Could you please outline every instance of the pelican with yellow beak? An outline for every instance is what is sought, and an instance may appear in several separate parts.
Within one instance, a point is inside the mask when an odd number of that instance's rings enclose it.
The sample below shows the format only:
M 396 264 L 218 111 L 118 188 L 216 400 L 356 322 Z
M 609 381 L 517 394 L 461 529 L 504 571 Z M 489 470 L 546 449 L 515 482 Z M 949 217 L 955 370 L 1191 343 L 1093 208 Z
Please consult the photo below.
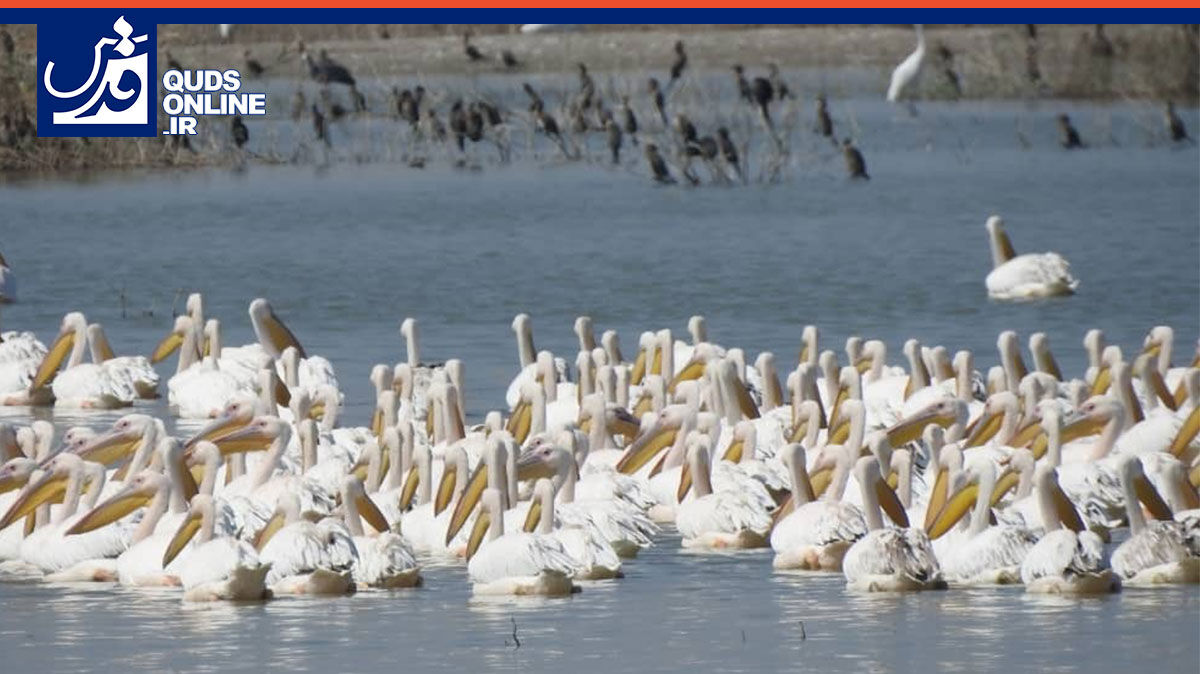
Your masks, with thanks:
M 116 356 L 100 323 L 92 323 L 87 326 L 87 336 L 93 363 L 99 364 L 113 377 L 124 382 L 135 390 L 138 398 L 151 400 L 159 397 L 159 376 L 145 356 Z
M 1008 524 L 989 525 L 991 510 L 1003 494 L 997 490 L 998 479 L 995 462 L 985 455 L 973 454 L 967 461 L 964 484 L 947 498 L 946 504 L 935 517 L 927 532 L 934 541 L 944 535 L 970 512 L 970 522 L 965 534 L 946 549 L 940 550 L 939 562 L 948 581 L 955 584 L 970 585 L 1010 584 L 1020 582 L 1020 565 L 1037 540 L 1033 532 L 1025 527 Z M 1014 480 L 1004 480 L 1014 485 Z
M 517 407 L 523 387 L 528 383 L 541 381 L 542 371 L 537 362 L 537 352 L 534 347 L 531 318 L 528 314 L 522 313 L 514 317 L 512 327 L 517 342 L 519 361 L 521 369 L 508 386 L 505 399 L 509 409 L 513 410 Z M 568 364 L 561 358 L 553 358 L 553 377 L 555 383 L 570 381 Z
M 1200 583 L 1200 558 L 1190 548 L 1184 525 L 1174 520 L 1170 509 L 1144 475 L 1142 463 L 1137 456 L 1123 456 L 1121 460 L 1121 476 L 1131 534 L 1112 554 L 1111 561 L 1113 570 L 1125 585 L 1148 585 L 1182 583 L 1193 584 Z M 1142 509 L 1143 504 L 1154 519 L 1147 521 Z
M 778 570 L 803 570 L 841 572 L 843 558 L 853 543 L 867 534 L 866 523 L 860 508 L 840 500 L 849 471 L 858 456 L 858 451 L 845 448 L 838 452 L 837 473 L 832 479 L 836 485 L 826 490 L 824 496 L 818 501 L 806 469 L 806 452 L 800 443 L 791 443 L 781 450 L 780 459 L 791 475 L 792 493 L 790 502 L 791 511 L 776 522 L 771 532 L 770 542 L 775 554 L 772 566 Z
M 555 495 L 556 491 L 552 480 L 540 477 L 534 485 L 533 495 L 523 528 L 525 532 L 556 538 L 572 561 L 572 577 L 577 580 L 604 580 L 623 577 L 620 559 L 616 552 L 589 520 L 583 520 L 571 525 L 564 519 L 556 523 Z
M 352 571 L 357 559 L 357 548 L 342 526 L 328 526 L 327 521 L 316 524 L 302 514 L 300 500 L 294 493 L 286 492 L 280 494 L 273 516 L 256 535 L 254 544 L 259 560 L 270 568 L 264 581 L 274 594 L 331 595 L 342 595 L 354 592 L 356 588 Z
M 1027 554 L 1021 565 L 1020 574 L 1027 592 L 1053 594 L 1103 594 L 1120 591 L 1120 580 L 1107 565 L 1103 542 L 1098 534 L 1083 529 L 1071 502 L 1058 486 L 1056 468 L 1048 463 L 1037 466 L 1034 478 L 1034 487 L 1041 509 L 1046 532 Z
M 361 481 L 352 474 L 344 479 L 341 488 L 342 506 L 345 523 L 352 536 L 358 556 L 352 570 L 353 576 L 360 589 L 371 588 L 391 589 L 414 587 L 421 583 L 421 573 L 408 542 L 399 534 L 391 532 L 386 519 L 383 514 L 367 494 Z
M 704 434 L 694 433 L 687 438 L 686 462 L 693 486 L 694 498 L 681 502 L 676 508 L 675 524 L 683 538 L 683 547 L 713 549 L 761 548 L 769 545 L 767 537 L 771 524 L 770 514 L 762 502 L 743 492 L 730 490 L 714 491 L 711 477 L 709 441 Z
M 993 215 L 988 218 L 986 225 L 989 237 L 993 267 L 986 277 L 985 282 L 989 296 L 996 300 L 1025 300 L 1073 294 L 1080 283 L 1071 273 L 1070 266 L 1066 259 L 1054 252 L 1017 255 L 1006 232 L 1001 217 Z
M 41 362 L 30 386 L 31 393 L 49 386 L 53 393 L 55 405 L 61 407 L 111 409 L 130 406 L 137 397 L 137 392 L 129 381 L 115 377 L 100 364 L 83 362 L 87 343 L 87 321 L 82 313 L 72 312 L 63 317 L 58 336 Z
M 184 601 L 250 601 L 267 599 L 271 596 L 264 583 L 271 565 L 260 560 L 254 548 L 244 541 L 228 536 L 215 536 L 216 512 L 212 497 L 201 493 L 193 497 L 183 522 L 169 543 L 162 559 L 162 567 L 167 567 L 194 538 L 194 544 L 177 570 L 184 592 Z
M 502 494 L 499 489 L 489 488 L 484 490 L 479 499 L 480 512 L 471 531 L 466 552 L 468 563 L 468 575 L 473 585 L 473 593 L 480 595 L 532 595 L 555 596 L 568 595 L 578 590 L 572 580 L 573 562 L 558 539 L 533 533 L 519 532 L 505 533 Z
M 243 397 L 253 397 L 257 380 L 256 371 L 242 361 L 231 358 L 219 359 L 216 354 L 222 352 L 219 322 L 214 319 L 209 320 L 204 328 L 205 342 L 215 350 L 199 358 L 191 319 L 187 316 L 178 316 L 174 330 L 155 351 L 154 358 L 160 360 L 169 349 L 178 348 L 180 352 L 178 370 L 168 381 L 168 404 L 177 415 L 183 418 L 211 418 L 217 416 L 230 402 Z
M 6 331 L 0 334 L 0 405 L 44 405 L 50 403 L 51 391 L 43 389 L 39 392 L 30 391 L 30 385 L 36 374 L 38 366 L 44 358 L 47 352 L 45 345 L 31 332 Z
M 922 529 L 908 527 L 907 517 L 902 504 L 881 476 L 879 464 L 874 455 L 858 458 L 853 470 L 861 490 L 868 533 L 853 544 L 843 558 L 842 566 L 848 589 L 860 591 L 878 591 L 887 592 L 944 589 L 946 585 L 928 537 Z M 881 513 L 882 508 L 899 527 L 885 527 Z

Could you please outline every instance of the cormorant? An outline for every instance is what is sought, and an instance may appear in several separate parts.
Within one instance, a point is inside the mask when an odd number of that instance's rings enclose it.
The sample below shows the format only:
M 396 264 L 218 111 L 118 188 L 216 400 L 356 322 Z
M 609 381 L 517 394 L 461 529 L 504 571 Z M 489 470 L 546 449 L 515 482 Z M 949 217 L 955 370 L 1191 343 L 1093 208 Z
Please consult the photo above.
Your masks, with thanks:
M 743 175 L 740 165 L 738 150 L 729 135 L 729 130 L 724 126 L 720 126 L 717 131 L 717 136 L 720 152 L 726 162 L 733 167 L 740 180 Z
M 637 139 L 638 123 L 634 112 L 629 104 L 629 97 L 626 95 L 622 97 L 622 109 L 623 129 L 625 133 L 630 135 L 632 144 L 636 146 L 638 142 Z
M 313 118 L 313 126 L 317 139 L 323 141 L 328 147 L 330 143 L 327 132 L 327 127 L 325 115 L 321 112 L 317 105 L 313 104 L 311 107 Z
M 644 148 L 644 154 L 649 164 L 654 180 L 660 183 L 667 184 L 673 184 L 676 182 L 669 172 L 666 162 L 659 153 L 657 146 L 653 143 L 647 143 Z
M 670 70 L 670 81 L 667 87 L 673 87 L 675 83 L 682 75 L 688 64 L 688 58 L 685 52 L 682 40 L 677 40 L 674 45 L 674 49 L 676 56 Z
M 177 61 L 169 51 L 166 51 L 165 54 L 167 65 L 169 70 L 177 70 L 181 71 L 184 70 L 183 66 Z
M 521 85 L 531 101 L 529 110 L 535 114 L 539 111 L 544 109 L 544 102 L 540 96 L 527 81 Z
M 1176 142 L 1190 140 L 1187 130 L 1182 120 L 1176 112 L 1172 101 L 1167 101 L 1164 112 L 1164 117 L 1171 140 Z
M 749 103 L 753 103 L 753 94 L 748 81 L 746 80 L 743 67 L 738 63 L 732 66 L 739 94 L 742 99 Z
M 239 148 L 243 147 L 249 138 L 249 133 L 240 115 L 236 115 L 232 117 L 231 126 L 231 132 L 234 143 Z
M 869 179 L 864 158 L 860 151 L 854 146 L 852 140 L 848 137 L 843 140 L 842 148 L 848 174 L 851 179 Z
M 777 94 L 779 100 L 789 99 L 794 97 L 786 83 L 782 79 L 778 66 L 774 63 L 768 63 L 768 77 Z
M 1083 148 L 1084 146 L 1077 131 L 1073 126 L 1068 115 L 1060 113 L 1057 117 L 1057 121 L 1059 129 L 1060 141 L 1061 146 L 1066 149 L 1074 149 Z
M 653 106 L 660 117 L 664 126 L 668 125 L 668 120 L 665 108 L 664 97 L 657 79 L 652 76 L 648 82 L 648 90 L 652 97 Z
M 519 68 L 522 64 L 520 62 L 510 50 L 505 49 L 501 53 L 501 61 L 506 68 L 513 69 Z
M 470 43 L 471 33 L 469 30 L 463 34 L 463 44 L 464 52 L 469 60 L 472 62 L 477 62 L 485 59 L 486 57 L 475 46 Z
M 245 71 L 252 77 L 260 77 L 265 71 L 264 66 L 257 60 L 251 57 L 251 51 L 247 48 L 244 52 L 245 62 Z
M 827 100 L 824 94 L 817 95 L 817 106 L 816 129 L 819 134 L 825 137 L 833 137 L 833 124 L 828 109 Z
M 605 129 L 607 133 L 607 143 L 611 153 L 613 164 L 620 164 L 620 152 L 622 144 L 622 131 L 613 119 L 610 116 L 605 122 Z

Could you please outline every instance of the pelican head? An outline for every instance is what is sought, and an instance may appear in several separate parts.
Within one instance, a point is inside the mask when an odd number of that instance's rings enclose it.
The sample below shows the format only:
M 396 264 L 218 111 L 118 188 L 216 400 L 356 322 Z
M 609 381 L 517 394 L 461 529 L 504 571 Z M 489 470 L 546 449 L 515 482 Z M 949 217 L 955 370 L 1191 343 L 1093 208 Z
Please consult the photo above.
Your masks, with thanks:
M 167 358 L 184 344 L 186 336 L 194 333 L 195 323 L 189 315 L 180 315 L 175 318 L 173 329 L 167 336 L 163 338 L 155 348 L 150 359 L 151 363 L 157 363 Z
M 159 493 L 171 488 L 170 481 L 165 475 L 151 470 L 143 470 L 128 480 L 120 491 L 96 506 L 81 518 L 65 534 L 74 535 L 93 531 L 118 520 L 144 506 Z
M 225 455 L 241 452 L 263 451 L 282 438 L 284 444 L 290 438 L 291 430 L 288 424 L 273 416 L 258 416 L 241 428 L 214 439 L 213 442 L 220 450 Z
M 59 334 L 51 345 L 39 366 L 30 385 L 30 391 L 45 387 L 52 379 L 68 356 L 72 353 L 77 342 L 82 343 L 86 338 L 87 321 L 85 315 L 79 312 L 70 312 L 64 316 L 60 324 Z
M 285 348 L 292 346 L 296 348 L 301 358 L 306 357 L 306 353 L 294 335 L 278 317 L 267 300 L 262 298 L 257 298 L 251 302 L 248 310 L 257 338 L 265 350 L 274 358 L 278 358 Z
M 202 440 L 212 440 L 248 425 L 255 416 L 256 402 L 249 398 L 232 401 L 210 422 L 198 431 L 185 442 L 185 447 L 190 448 Z
M 154 434 L 157 430 L 156 420 L 148 415 L 140 414 L 129 414 L 118 419 L 106 433 L 100 434 L 81 444 L 74 452 L 86 460 L 106 465 L 111 465 L 131 455 L 138 444 L 149 434 Z
M 965 424 L 967 413 L 966 403 L 956 398 L 947 397 L 937 401 L 908 417 L 901 420 L 888 429 L 886 433 L 886 439 L 893 446 L 899 446 L 920 438 L 924 428 L 930 424 L 936 424 L 944 429 L 956 424 Z

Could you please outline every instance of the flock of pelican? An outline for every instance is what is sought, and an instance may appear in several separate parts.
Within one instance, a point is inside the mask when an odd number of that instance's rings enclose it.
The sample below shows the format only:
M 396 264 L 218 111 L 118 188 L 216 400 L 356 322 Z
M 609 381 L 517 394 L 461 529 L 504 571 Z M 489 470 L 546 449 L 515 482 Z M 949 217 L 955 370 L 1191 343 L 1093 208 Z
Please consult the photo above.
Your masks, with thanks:
M 572 361 L 535 349 L 529 315 L 513 319 L 520 368 L 508 389 L 505 404 L 472 426 L 465 417 L 463 363 L 423 363 L 416 320 L 404 320 L 405 359 L 371 368 L 376 404 L 368 427 L 339 425 L 343 397 L 330 361 L 307 352 L 265 299 L 248 306 L 256 343 L 224 347 L 218 320 L 205 317 L 202 295 L 195 294 L 150 358 L 114 356 L 101 328 L 78 313 L 67 314 L 49 349 L 28 332 L 0 334 L 0 393 L 5 404 L 119 408 L 160 393 L 153 362 L 178 359 L 166 388 L 171 415 L 201 420 L 191 436 L 172 437 L 162 419 L 133 411 L 106 428 L 72 427 L 59 436 L 47 421 L 0 428 L 0 575 L 42 576 L 49 581 L 106 581 L 131 586 L 178 586 L 187 600 L 248 600 L 288 594 L 342 595 L 359 589 L 420 586 L 422 563 L 465 563 L 475 594 L 564 595 L 592 581 L 622 577 L 622 566 L 673 526 L 685 547 L 701 550 L 771 548 L 776 569 L 845 575 L 848 588 L 867 591 L 912 591 L 981 584 L 1023 584 L 1028 592 L 1103 594 L 1131 584 L 1200 583 L 1200 354 L 1183 367 L 1173 365 L 1174 334 L 1170 326 L 1155 326 L 1131 360 L 1096 329 L 1083 338 L 1090 366 L 1075 379 L 1061 372 L 1044 333 L 1029 336 L 1030 368 L 1013 331 L 998 336 L 999 364 L 980 374 L 973 353 L 906 341 L 903 367 L 890 362 L 885 342 L 850 337 L 842 354 L 821 347 L 816 326 L 803 328 L 797 366 L 781 378 L 773 353 L 762 353 L 749 365 L 744 351 L 709 342 L 703 316 L 688 321 L 689 339 L 676 339 L 669 329 L 641 333 L 635 357 L 626 359 L 615 330 L 597 337 L 590 317 L 575 320 L 579 350 Z M 1002 254 L 1007 240 L 998 222 L 988 226 Z M 1016 260 L 1009 243 L 997 271 Z

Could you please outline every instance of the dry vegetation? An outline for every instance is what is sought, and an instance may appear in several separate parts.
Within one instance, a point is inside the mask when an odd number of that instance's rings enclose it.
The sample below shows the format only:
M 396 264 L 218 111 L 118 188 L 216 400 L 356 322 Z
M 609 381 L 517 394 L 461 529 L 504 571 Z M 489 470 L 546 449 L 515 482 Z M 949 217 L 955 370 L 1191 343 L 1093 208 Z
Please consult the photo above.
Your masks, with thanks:
M 215 66 L 239 64 L 247 47 L 263 60 L 273 59 L 300 40 L 327 48 L 355 72 L 379 78 L 503 70 L 498 63 L 468 64 L 462 54 L 461 34 L 470 28 L 480 49 L 492 56 L 507 48 L 521 59 L 525 73 L 564 72 L 583 59 L 596 71 L 666 69 L 671 59 L 670 44 L 679 36 L 687 41 L 693 69 L 726 69 L 732 62 L 758 63 L 775 62 L 784 68 L 871 68 L 883 74 L 913 48 L 912 32 L 907 26 L 817 26 L 605 25 L 570 34 L 521 35 L 515 25 L 238 25 L 229 43 L 221 42 L 213 25 L 160 25 L 160 49 L 169 50 L 182 62 Z M 928 32 L 931 48 L 930 67 L 940 67 L 935 48 L 944 44 L 954 55 L 953 66 L 961 78 L 963 98 L 1026 98 L 1170 99 L 1195 106 L 1200 86 L 1200 34 L 1195 26 L 1109 26 L 1112 56 L 1100 56 L 1091 26 L 1040 26 L 1035 50 L 1041 81 L 1033 84 L 1027 71 L 1030 44 L 1023 26 L 930 26 Z M 214 161 L 166 139 L 38 139 L 35 130 L 36 29 L 32 26 L 7 26 L 16 43 L 11 58 L 0 54 L 0 172 L 43 171 L 116 167 L 186 165 Z M 936 76 L 924 78 L 923 95 L 930 98 L 947 95 Z

